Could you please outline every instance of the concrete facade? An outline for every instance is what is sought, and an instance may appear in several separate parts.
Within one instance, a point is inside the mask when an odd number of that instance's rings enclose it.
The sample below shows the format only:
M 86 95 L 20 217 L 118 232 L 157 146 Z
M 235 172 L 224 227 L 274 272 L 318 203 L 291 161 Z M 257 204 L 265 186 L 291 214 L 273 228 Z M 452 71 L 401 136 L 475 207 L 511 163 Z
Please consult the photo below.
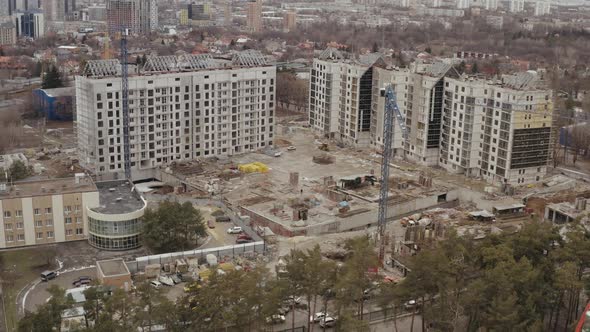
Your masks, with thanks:
M 439 164 L 449 172 L 484 178 L 489 182 L 497 184 L 523 185 L 538 182 L 546 173 L 550 157 L 551 128 L 553 119 L 552 91 L 534 86 L 534 81 L 538 78 L 532 73 L 522 73 L 506 77 L 501 81 L 487 81 L 471 78 L 445 79 L 445 110 L 444 115 L 441 153 Z M 515 86 L 512 82 L 530 80 L 531 84 Z
M 249 152 L 272 146 L 274 129 L 274 95 L 276 72 L 275 67 L 267 65 L 253 66 L 238 66 L 221 61 L 220 68 L 177 72 L 161 72 L 148 75 L 136 75 L 129 78 L 130 147 L 131 167 L 135 178 L 141 178 L 144 171 L 166 166 L 173 161 L 190 160 L 203 157 L 228 156 Z M 78 145 L 81 165 L 98 175 L 110 173 L 124 173 L 123 138 L 123 124 L 121 98 L 121 79 L 115 75 L 110 77 L 77 76 L 76 80 Z
M 81 240 L 86 239 L 88 222 L 85 210 L 89 207 L 93 207 L 99 204 L 98 192 L 93 182 L 88 178 L 75 180 L 71 178 L 28 182 L 18 182 L 9 187 L 2 195 L 0 202 L 0 212 L 2 216 L 0 235 L 0 248 L 5 248 L 25 246 Z

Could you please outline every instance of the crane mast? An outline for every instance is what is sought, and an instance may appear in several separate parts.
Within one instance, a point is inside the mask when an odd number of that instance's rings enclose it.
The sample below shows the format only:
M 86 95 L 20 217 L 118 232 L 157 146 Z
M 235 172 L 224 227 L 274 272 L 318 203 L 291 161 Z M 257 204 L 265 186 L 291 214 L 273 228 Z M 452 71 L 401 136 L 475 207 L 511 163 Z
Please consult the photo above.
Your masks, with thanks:
M 120 28 L 120 54 L 122 89 L 122 104 L 123 126 L 123 135 L 124 165 L 125 177 L 129 182 L 131 180 L 130 144 L 129 129 L 129 103 L 128 96 L 129 98 L 128 77 L 128 59 L 127 38 L 129 29 L 125 28 Z
M 382 265 L 384 263 L 385 249 L 385 232 L 388 206 L 389 178 L 389 165 L 391 160 L 393 147 L 394 119 L 394 115 L 397 119 L 397 122 L 400 127 L 405 142 L 407 132 L 405 120 L 398 107 L 396 95 L 392 85 L 390 84 L 381 90 L 381 96 L 385 98 L 383 130 L 383 146 L 381 170 L 381 181 L 379 207 L 378 220 L 379 261 Z

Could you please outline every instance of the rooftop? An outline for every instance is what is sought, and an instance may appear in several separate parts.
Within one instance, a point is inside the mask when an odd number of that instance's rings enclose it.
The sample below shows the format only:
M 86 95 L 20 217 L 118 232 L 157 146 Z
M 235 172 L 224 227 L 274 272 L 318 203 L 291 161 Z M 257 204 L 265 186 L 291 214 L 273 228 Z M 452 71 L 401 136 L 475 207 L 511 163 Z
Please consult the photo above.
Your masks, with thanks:
M 266 58 L 263 54 L 255 50 L 247 50 L 233 54 L 232 59 L 224 58 L 215 58 L 210 54 L 183 54 L 175 56 L 149 56 L 146 63 L 140 73 L 141 74 L 163 73 L 174 72 L 186 72 L 211 69 L 250 67 L 264 66 L 268 65 Z M 116 76 L 120 75 L 121 69 L 120 61 L 116 59 L 110 59 L 106 60 L 89 60 L 84 70 L 84 76 L 99 78 L 99 77 Z
M 51 97 L 70 96 L 74 96 L 75 94 L 75 87 L 61 87 L 63 88 L 46 89 L 42 89 L 47 95 Z
M 116 259 L 100 261 L 97 261 L 97 267 L 102 275 L 106 277 L 111 276 L 127 275 L 130 274 L 129 270 L 121 257 Z
M 128 213 L 139 210 L 146 205 L 134 188 L 131 188 L 127 181 L 109 181 L 107 182 L 100 182 L 96 183 L 96 187 L 98 188 L 100 201 L 100 206 L 91 210 L 105 214 L 119 214 Z
M 5 190 L 0 190 L 0 199 L 19 198 L 26 197 L 45 196 L 59 194 L 89 192 L 98 191 L 96 186 L 89 177 L 84 177 L 79 179 L 79 183 L 76 183 L 75 178 L 67 178 L 44 180 L 15 182 L 11 185 L 7 183 Z

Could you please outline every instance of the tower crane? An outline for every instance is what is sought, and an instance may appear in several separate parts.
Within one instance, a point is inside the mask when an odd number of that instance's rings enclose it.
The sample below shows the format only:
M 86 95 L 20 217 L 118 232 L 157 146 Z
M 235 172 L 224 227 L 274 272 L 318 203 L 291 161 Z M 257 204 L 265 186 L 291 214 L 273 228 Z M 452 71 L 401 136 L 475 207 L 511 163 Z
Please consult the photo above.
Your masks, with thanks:
M 385 98 L 383 130 L 383 146 L 381 170 L 381 181 L 378 220 L 379 261 L 383 265 L 385 253 L 385 232 L 387 215 L 389 184 L 389 165 L 391 160 L 393 144 L 394 123 L 394 115 L 402 132 L 403 142 L 407 137 L 407 128 L 405 123 L 405 119 L 398 107 L 396 94 L 391 83 L 383 89 L 381 89 L 381 96 Z
M 124 164 L 125 178 L 129 181 L 131 181 L 130 144 L 129 130 L 129 107 L 128 68 L 128 60 L 127 37 L 129 33 L 129 29 L 121 26 L 120 31 L 120 54 L 122 89 L 122 104 L 123 126 L 123 140 Z

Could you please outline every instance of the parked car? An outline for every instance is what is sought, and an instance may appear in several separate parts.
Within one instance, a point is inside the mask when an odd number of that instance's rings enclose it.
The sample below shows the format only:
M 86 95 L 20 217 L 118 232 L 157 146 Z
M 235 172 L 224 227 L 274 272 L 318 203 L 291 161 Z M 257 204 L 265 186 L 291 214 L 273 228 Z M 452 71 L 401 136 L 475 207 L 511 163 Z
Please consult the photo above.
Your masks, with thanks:
M 285 316 L 284 315 L 276 314 L 266 318 L 267 322 L 267 323 L 278 324 L 284 323 L 286 320 Z
M 251 239 L 241 238 L 237 238 L 236 240 L 236 244 L 241 244 L 250 243 L 254 241 Z
M 151 280 L 153 281 L 150 281 L 151 286 L 157 289 L 161 288 L 162 284 L 161 282 L 160 284 L 160 282 L 156 280 Z
M 54 271 L 45 271 L 41 273 L 41 280 L 46 282 L 50 280 L 54 279 L 57 277 L 57 273 Z
M 243 234 L 238 235 L 238 239 L 254 240 L 253 239 L 253 238 L 249 235 L 245 233 L 241 233 Z
M 227 231 L 228 234 L 238 234 L 243 232 L 242 228 L 238 226 L 234 226 L 230 228 Z
M 87 276 L 81 276 L 79 277 L 72 282 L 73 286 L 78 287 L 85 285 L 89 285 L 91 283 L 92 279 L 91 277 Z
M 294 146 L 289 146 L 287 149 L 287 151 L 295 151 L 296 149 L 296 147 Z
M 224 215 L 219 215 L 221 216 L 216 216 L 215 219 L 216 222 L 230 222 L 231 220 L 232 219 L 228 216 Z
M 324 328 L 325 327 L 332 327 L 334 326 L 336 322 L 334 318 L 329 316 L 322 318 L 319 323 L 320 327 Z
M 410 310 L 421 307 L 420 306 L 420 302 L 419 304 L 416 300 L 410 300 L 404 303 L 404 307 L 406 310 Z
M 165 285 L 170 286 L 174 286 L 174 281 L 170 277 L 162 275 L 162 276 L 159 277 L 159 282 Z
M 207 224 L 210 229 L 215 228 L 215 222 L 212 220 L 208 220 Z
M 282 154 L 282 152 L 278 151 L 280 152 L 275 152 L 274 155 L 274 157 L 280 157 Z
M 318 323 L 319 322 L 324 318 L 330 315 L 326 312 L 318 312 L 311 316 L 310 317 L 310 322 L 314 323 Z

